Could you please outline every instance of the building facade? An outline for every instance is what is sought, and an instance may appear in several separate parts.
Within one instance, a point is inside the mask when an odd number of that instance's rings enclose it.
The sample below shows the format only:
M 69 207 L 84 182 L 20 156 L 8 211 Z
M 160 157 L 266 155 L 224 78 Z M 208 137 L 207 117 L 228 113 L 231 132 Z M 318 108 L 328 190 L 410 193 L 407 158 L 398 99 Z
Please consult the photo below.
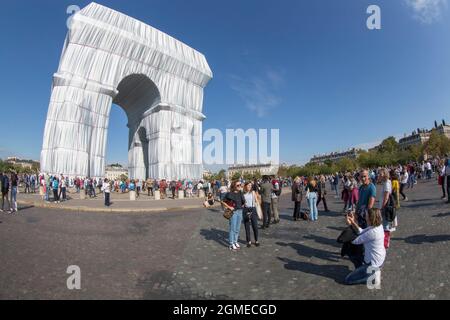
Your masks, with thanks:
M 128 177 L 128 169 L 126 168 L 121 167 L 117 166 L 107 166 L 105 172 L 105 178 L 107 178 L 109 180 L 115 180 L 120 179 L 121 175 L 122 177 L 123 175 Z
M 241 175 L 250 174 L 255 174 L 259 172 L 261 176 L 268 175 L 276 175 L 278 174 L 279 166 L 271 163 L 266 164 L 246 165 L 240 165 L 229 167 L 227 173 L 228 178 L 231 179 L 236 173 L 240 173 Z
M 405 149 L 412 146 L 421 145 L 424 143 L 429 139 L 431 132 L 430 130 L 421 129 L 417 129 L 419 130 L 413 132 L 409 135 L 404 137 L 399 140 L 399 145 L 398 145 L 400 149 Z
M 319 164 L 323 164 L 327 161 L 331 161 L 334 162 L 338 161 L 344 158 L 356 159 L 358 156 L 360 149 L 353 148 L 351 149 L 346 151 L 334 152 L 327 154 L 321 155 L 317 155 L 312 158 L 311 157 L 310 163 Z
M 22 168 L 31 169 L 34 167 L 32 166 L 39 168 L 39 164 L 40 165 L 38 161 L 31 160 L 27 160 L 21 159 L 17 157 L 8 157 L 6 160 L 6 162 L 14 165 L 22 167 Z

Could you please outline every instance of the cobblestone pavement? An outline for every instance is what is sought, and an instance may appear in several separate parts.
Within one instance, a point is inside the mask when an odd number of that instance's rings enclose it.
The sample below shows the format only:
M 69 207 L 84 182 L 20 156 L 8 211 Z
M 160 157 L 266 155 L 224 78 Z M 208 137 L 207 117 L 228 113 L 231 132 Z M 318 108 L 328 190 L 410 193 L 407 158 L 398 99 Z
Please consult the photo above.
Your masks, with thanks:
M 353 268 L 349 261 L 340 257 L 340 247 L 335 240 L 345 225 L 340 201 L 328 194 L 328 200 L 331 212 L 319 211 L 319 222 L 291 221 L 293 205 L 288 194 L 284 194 L 280 202 L 281 222 L 265 230 L 260 230 L 261 247 L 243 248 L 238 252 L 230 252 L 227 247 L 228 225 L 217 208 L 146 214 L 119 214 L 81 213 L 25 207 L 18 216 L 0 215 L 0 298 L 5 299 L 264 299 L 450 299 L 449 278 L 450 206 L 442 201 L 436 180 L 422 182 L 406 191 L 410 201 L 403 202 L 399 217 L 399 227 L 394 234 L 382 274 L 382 286 L 380 290 L 370 290 L 365 286 L 344 286 L 341 281 Z M 81 269 L 81 290 L 69 291 L 66 286 L 66 267 L 77 264 Z M 240 239 L 245 240 L 245 232 L 242 226 Z

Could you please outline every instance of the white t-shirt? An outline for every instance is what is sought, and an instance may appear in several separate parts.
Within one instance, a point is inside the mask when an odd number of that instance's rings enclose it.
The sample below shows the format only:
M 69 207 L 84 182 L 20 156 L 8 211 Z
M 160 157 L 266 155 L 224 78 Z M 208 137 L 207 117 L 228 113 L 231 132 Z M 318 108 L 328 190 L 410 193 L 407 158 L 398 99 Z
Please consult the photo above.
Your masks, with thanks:
M 430 162 L 427 162 L 426 165 L 427 170 L 432 170 L 432 167 Z
M 379 206 L 380 210 L 383 206 L 383 204 L 384 196 L 385 192 L 389 192 L 390 195 L 392 192 L 392 185 L 391 180 L 388 179 L 388 180 L 382 183 L 382 186 L 381 191 L 379 195 Z
M 403 184 L 407 184 L 408 182 L 409 175 L 407 171 L 406 170 L 402 176 L 401 183 Z
M 255 202 L 253 191 L 252 191 L 248 193 L 243 194 L 246 202 L 245 205 L 250 208 L 251 207 L 255 207 L 256 205 L 256 200 Z
M 378 268 L 382 266 L 384 262 L 386 255 L 386 250 L 384 246 L 384 230 L 382 225 L 376 227 L 371 226 L 365 229 L 359 229 L 359 235 L 352 243 L 357 245 L 363 243 L 365 251 L 364 255 L 364 259 L 366 263 L 370 263 L 372 267 Z

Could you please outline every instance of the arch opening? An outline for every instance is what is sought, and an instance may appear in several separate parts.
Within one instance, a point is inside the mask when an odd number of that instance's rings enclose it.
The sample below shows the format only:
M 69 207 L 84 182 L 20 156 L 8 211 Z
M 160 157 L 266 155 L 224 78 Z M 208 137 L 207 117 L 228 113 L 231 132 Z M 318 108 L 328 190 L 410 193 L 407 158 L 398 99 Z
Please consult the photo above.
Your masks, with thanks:
M 153 107 L 157 106 L 161 101 L 160 93 L 153 81 L 143 74 L 133 74 L 124 78 L 119 84 L 117 88 L 118 93 L 114 98 L 113 103 L 119 106 L 126 112 L 129 130 L 128 149 L 128 163 L 129 177 L 133 179 L 138 179 L 143 180 L 149 178 L 149 143 L 148 136 L 150 133 L 143 122 L 144 113 Z

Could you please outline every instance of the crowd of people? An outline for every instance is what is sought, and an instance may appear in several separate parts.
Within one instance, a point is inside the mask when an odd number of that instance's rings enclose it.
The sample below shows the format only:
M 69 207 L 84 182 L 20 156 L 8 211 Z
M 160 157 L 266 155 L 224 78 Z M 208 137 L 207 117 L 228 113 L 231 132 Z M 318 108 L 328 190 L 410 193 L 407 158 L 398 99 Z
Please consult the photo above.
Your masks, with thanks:
M 335 199 L 341 199 L 343 204 L 342 212 L 348 226 L 337 239 L 342 245 L 341 256 L 348 256 L 356 268 L 345 279 L 346 284 L 366 283 L 371 274 L 371 267 L 379 282 L 382 267 L 386 258 L 386 251 L 389 247 L 391 233 L 396 231 L 399 226 L 398 212 L 402 201 L 408 201 L 407 190 L 414 187 L 420 180 L 437 179 L 444 199 L 450 204 L 450 159 L 434 159 L 433 161 L 413 162 L 403 165 L 374 168 L 350 172 L 339 172 L 332 175 L 319 175 L 310 177 L 298 176 L 293 179 L 269 176 L 247 181 L 243 178 L 235 180 L 181 180 L 173 181 L 149 179 L 145 180 L 115 180 L 58 176 L 18 174 L 14 172 L 0 174 L 2 198 L 2 212 L 18 212 L 17 201 L 18 187 L 22 185 L 25 193 L 36 193 L 38 185 L 43 200 L 57 203 L 67 200 L 68 189 L 73 188 L 75 193 L 84 192 L 86 196 L 94 198 L 100 193 L 104 195 L 105 205 L 109 207 L 111 193 L 124 193 L 132 191 L 139 197 L 143 192 L 152 197 L 158 191 L 162 199 L 170 197 L 174 200 L 181 190 L 187 198 L 205 194 L 204 207 L 210 207 L 220 203 L 229 221 L 229 250 L 234 251 L 240 250 L 239 239 L 241 224 L 245 226 L 246 247 L 261 246 L 259 229 L 265 229 L 280 222 L 279 201 L 283 188 L 290 187 L 291 199 L 294 203 L 292 220 L 317 222 L 320 216 L 318 207 L 321 202 L 325 212 L 329 211 L 327 200 L 327 182 Z M 303 200 L 307 204 L 302 208 Z
M 375 282 L 379 283 L 381 278 L 381 269 L 386 257 L 386 251 L 390 245 L 391 233 L 396 231 L 399 225 L 398 212 L 402 201 L 409 201 L 406 190 L 415 186 L 419 180 L 429 180 L 436 177 L 444 196 L 450 204 L 450 160 L 439 159 L 436 161 L 427 161 L 420 163 L 411 162 L 406 165 L 390 166 L 350 172 L 337 173 L 333 175 L 321 175 L 310 177 L 296 177 L 288 183 L 281 183 L 274 177 L 263 177 L 262 181 L 248 181 L 236 180 L 231 182 L 229 191 L 219 197 L 224 210 L 234 212 L 225 217 L 229 218 L 229 250 L 240 251 L 239 238 L 241 223 L 245 226 L 247 247 L 260 246 L 258 230 L 268 228 L 271 223 L 276 224 L 279 220 L 278 200 L 283 186 L 291 186 L 291 199 L 294 203 L 293 221 L 307 220 L 313 222 L 319 219 L 318 205 L 322 202 L 325 212 L 329 211 L 327 203 L 327 181 L 335 197 L 342 200 L 344 217 L 348 226 L 337 239 L 342 245 L 342 256 L 348 256 L 356 268 L 345 279 L 346 285 L 367 283 L 368 278 L 375 275 Z M 251 241 L 250 229 L 253 230 L 254 242 Z M 307 206 L 302 211 L 302 204 L 305 199 Z M 213 205 L 210 201 L 205 206 Z M 258 220 L 262 222 L 258 228 Z

